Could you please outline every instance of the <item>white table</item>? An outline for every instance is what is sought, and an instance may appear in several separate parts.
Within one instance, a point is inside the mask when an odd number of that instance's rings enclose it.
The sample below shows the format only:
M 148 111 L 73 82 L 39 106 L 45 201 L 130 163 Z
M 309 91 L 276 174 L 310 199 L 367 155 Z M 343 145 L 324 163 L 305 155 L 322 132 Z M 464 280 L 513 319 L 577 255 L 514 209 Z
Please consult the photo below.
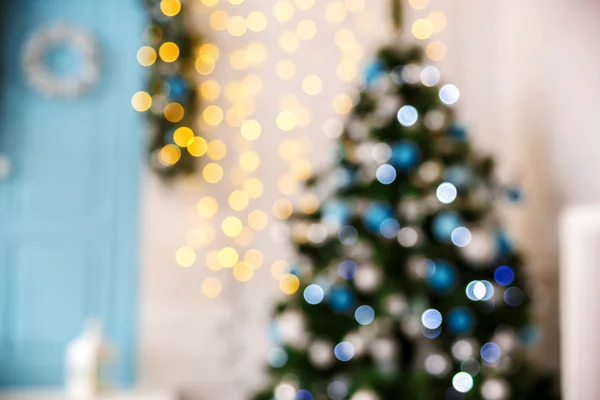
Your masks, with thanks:
M 172 393 L 165 391 L 152 391 L 135 390 L 131 391 L 117 392 L 104 394 L 96 398 L 95 400 L 176 400 L 176 396 Z M 4 392 L 0 392 L 0 400 L 71 400 L 64 393 L 59 390 L 28 390 L 26 391 Z

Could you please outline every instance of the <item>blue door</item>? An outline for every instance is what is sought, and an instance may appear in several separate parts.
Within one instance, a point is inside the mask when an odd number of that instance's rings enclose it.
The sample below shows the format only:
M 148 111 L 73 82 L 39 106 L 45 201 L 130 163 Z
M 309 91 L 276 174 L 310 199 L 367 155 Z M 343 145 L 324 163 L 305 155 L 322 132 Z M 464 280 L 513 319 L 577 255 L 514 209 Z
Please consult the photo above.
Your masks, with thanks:
M 131 94 L 143 87 L 143 73 L 136 61 L 136 52 L 143 40 L 144 10 L 142 0 L 21 0 L 3 2 L 0 44 L 0 152 L 10 160 L 11 172 L 0 176 L 0 387 L 55 386 L 63 383 L 64 353 L 67 343 L 81 332 L 85 319 L 95 316 L 103 321 L 106 335 L 119 351 L 114 374 L 120 384 L 129 384 L 133 379 L 134 362 L 136 275 L 136 240 L 138 220 L 138 184 L 144 144 L 141 118 L 130 107 Z M 86 47 L 71 46 L 74 42 L 50 45 L 52 27 L 67 26 L 74 32 L 85 32 L 98 47 L 100 67 L 95 75 L 98 83 L 67 98 L 58 92 L 66 85 L 51 79 L 83 77 L 90 66 Z M 35 37 L 44 44 L 44 51 L 34 65 L 46 67 L 54 87 L 24 67 L 23 53 Z M 38 82 L 33 87 L 27 79 Z

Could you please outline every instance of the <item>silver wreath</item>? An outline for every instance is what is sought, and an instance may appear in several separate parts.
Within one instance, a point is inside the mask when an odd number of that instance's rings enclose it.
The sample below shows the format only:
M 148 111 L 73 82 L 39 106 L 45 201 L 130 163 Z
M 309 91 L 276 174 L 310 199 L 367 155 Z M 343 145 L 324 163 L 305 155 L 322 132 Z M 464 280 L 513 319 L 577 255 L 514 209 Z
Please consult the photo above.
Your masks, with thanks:
M 84 31 L 65 24 L 58 24 L 36 31 L 25 46 L 23 54 L 23 67 L 28 83 L 36 90 L 50 97 L 72 98 L 79 96 L 98 82 L 100 75 L 100 49 L 93 37 Z M 80 73 L 75 76 L 58 76 L 52 72 L 44 62 L 44 53 L 49 47 L 60 44 L 66 44 L 75 48 L 81 53 L 83 60 Z

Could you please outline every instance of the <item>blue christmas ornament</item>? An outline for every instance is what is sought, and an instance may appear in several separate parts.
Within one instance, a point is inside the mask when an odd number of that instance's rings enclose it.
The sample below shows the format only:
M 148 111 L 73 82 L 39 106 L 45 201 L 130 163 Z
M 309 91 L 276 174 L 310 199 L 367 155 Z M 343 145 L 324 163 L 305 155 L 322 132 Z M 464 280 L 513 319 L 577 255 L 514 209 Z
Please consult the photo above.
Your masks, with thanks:
M 435 270 L 428 279 L 429 286 L 434 290 L 438 292 L 443 293 L 447 292 L 451 290 L 455 287 L 457 279 L 457 275 L 455 269 L 451 265 L 444 261 L 436 261 L 435 263 L 436 267 Z
M 473 327 L 474 319 L 470 309 L 463 307 L 452 309 L 447 315 L 445 320 L 449 330 L 453 333 L 459 335 L 468 333 Z
M 510 239 L 505 232 L 501 231 L 496 232 L 496 246 L 498 253 L 497 255 L 500 257 L 504 257 L 510 255 L 513 251 L 513 247 L 512 243 Z
M 438 240 L 443 242 L 447 242 L 451 241 L 452 235 L 454 230 L 464 225 L 461 216 L 455 212 L 451 211 L 443 211 L 438 214 L 433 220 L 432 225 L 433 234 Z
M 382 61 L 378 60 L 372 60 L 366 67 L 364 72 L 364 76 L 366 87 L 369 88 L 371 87 L 385 74 L 386 70 L 385 66 Z
M 501 266 L 495 270 L 494 274 L 494 278 L 499 285 L 504 286 L 508 286 L 513 282 L 515 278 L 515 274 L 512 268 L 508 266 Z
M 178 75 L 174 75 L 166 79 L 165 84 L 168 87 L 169 99 L 175 101 L 184 99 L 187 93 L 188 86 L 186 80 L 182 76 Z
M 313 396 L 312 395 L 309 391 L 305 390 L 301 390 L 297 392 L 296 393 L 294 399 L 295 400 L 313 400 Z
M 354 278 L 358 270 L 358 266 L 357 265 L 354 261 L 350 260 L 343 260 L 338 266 L 338 274 L 341 278 L 346 280 L 350 280 Z
M 353 308 L 354 299 L 354 295 L 348 287 L 344 286 L 334 286 L 329 294 L 328 298 L 328 302 L 330 306 L 334 311 L 339 312 L 347 312 Z
M 466 129 L 465 127 L 461 125 L 456 123 L 451 123 L 447 128 L 447 134 L 451 139 L 460 140 L 466 140 L 467 138 L 467 134 Z
M 338 199 L 332 199 L 325 203 L 322 208 L 322 219 L 332 220 L 341 225 L 347 224 L 347 223 L 351 217 L 352 212 L 350 204 L 346 201 Z
M 445 171 L 444 176 L 444 180 L 451 183 L 459 189 L 463 189 L 469 186 L 472 180 L 472 170 L 466 166 L 460 165 L 454 165 L 448 167 Z
M 506 190 L 506 195 L 509 201 L 518 203 L 522 201 L 522 192 L 519 188 L 515 187 L 511 187 L 507 189 Z
M 420 160 L 420 150 L 416 143 L 410 140 L 402 140 L 392 144 L 392 155 L 389 163 L 400 170 L 409 170 L 417 166 Z
M 375 202 L 370 205 L 365 212 L 363 216 L 363 220 L 365 225 L 370 231 L 374 232 L 378 232 L 382 223 L 387 219 L 392 217 L 393 213 L 391 207 L 385 203 L 381 202 Z

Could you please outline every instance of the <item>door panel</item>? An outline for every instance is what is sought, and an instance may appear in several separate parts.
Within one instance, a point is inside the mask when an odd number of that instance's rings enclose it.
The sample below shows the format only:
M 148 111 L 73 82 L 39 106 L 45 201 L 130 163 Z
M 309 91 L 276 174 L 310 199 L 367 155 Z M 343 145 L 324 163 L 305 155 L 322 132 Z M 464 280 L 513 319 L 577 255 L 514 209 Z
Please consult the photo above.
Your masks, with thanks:
M 144 26 L 143 2 L 139 0 L 22 0 L 18 2 L 6 2 L 2 15 L 2 45 L 0 49 L 0 153 L 8 155 L 12 164 L 12 173 L 5 179 L 0 178 L 0 386 L 46 386 L 62 384 L 65 345 L 80 332 L 86 317 L 98 317 L 103 320 L 107 335 L 119 351 L 115 374 L 119 383 L 128 384 L 133 380 L 135 324 L 136 250 L 138 204 L 138 184 L 144 146 L 141 117 L 130 108 L 130 96 L 142 86 L 143 73 L 134 56 L 141 43 Z M 99 84 L 75 99 L 49 98 L 28 86 L 21 64 L 21 56 L 24 46 L 36 30 L 63 22 L 92 34 L 100 47 L 102 64 Z

